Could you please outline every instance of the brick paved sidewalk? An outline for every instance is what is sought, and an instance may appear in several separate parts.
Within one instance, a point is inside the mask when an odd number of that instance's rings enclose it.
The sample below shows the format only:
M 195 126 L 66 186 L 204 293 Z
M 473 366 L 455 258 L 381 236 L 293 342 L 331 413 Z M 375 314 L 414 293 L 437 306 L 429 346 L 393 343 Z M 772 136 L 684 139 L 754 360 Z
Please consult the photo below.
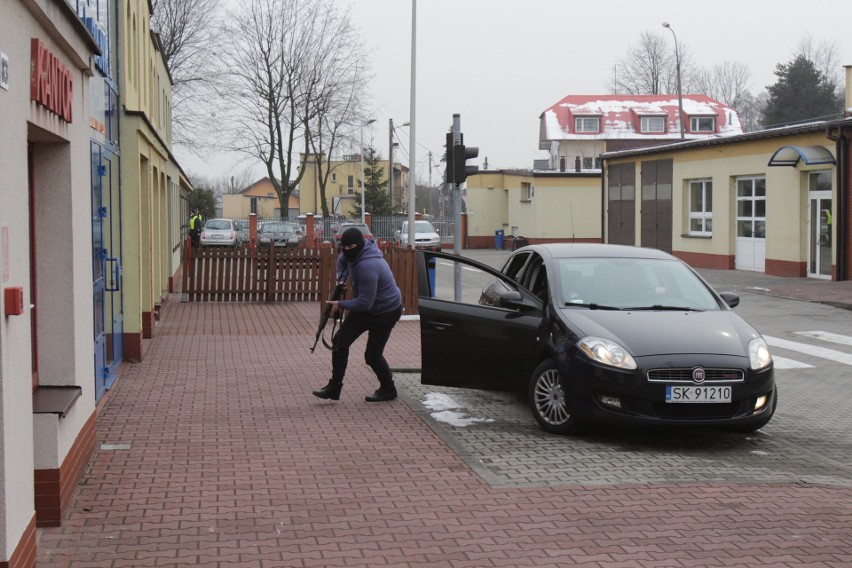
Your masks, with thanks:
M 852 488 L 798 484 L 690 485 L 637 484 L 498 489 L 487 484 L 401 400 L 378 404 L 364 403 L 363 396 L 376 388 L 376 381 L 361 359 L 363 343 L 356 344 L 340 402 L 318 401 L 309 391 L 326 383 L 331 365 L 327 350 L 310 354 L 317 304 L 168 304 L 144 363 L 127 367 L 99 411 L 97 449 L 62 528 L 39 530 L 38 567 L 203 566 L 273 567 L 294 566 L 649 566 L 849 566 L 852 561 Z M 400 322 L 387 351 L 392 367 L 419 366 L 419 323 Z

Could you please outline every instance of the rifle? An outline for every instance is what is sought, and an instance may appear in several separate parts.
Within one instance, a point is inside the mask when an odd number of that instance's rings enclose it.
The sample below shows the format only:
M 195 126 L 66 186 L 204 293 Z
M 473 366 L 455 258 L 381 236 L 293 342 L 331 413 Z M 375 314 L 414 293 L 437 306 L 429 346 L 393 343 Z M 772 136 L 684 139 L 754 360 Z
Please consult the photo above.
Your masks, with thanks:
M 312 354 L 321 338 L 324 346 L 330 350 L 335 350 L 335 330 L 338 319 L 342 319 L 340 313 L 334 317 L 332 331 L 332 344 L 329 344 L 325 339 L 323 332 L 331 316 L 332 305 L 327 305 L 320 320 L 314 344 L 310 349 Z M 336 301 L 342 299 L 346 292 L 346 282 L 348 275 L 348 270 L 342 273 L 330 297 L 330 301 Z

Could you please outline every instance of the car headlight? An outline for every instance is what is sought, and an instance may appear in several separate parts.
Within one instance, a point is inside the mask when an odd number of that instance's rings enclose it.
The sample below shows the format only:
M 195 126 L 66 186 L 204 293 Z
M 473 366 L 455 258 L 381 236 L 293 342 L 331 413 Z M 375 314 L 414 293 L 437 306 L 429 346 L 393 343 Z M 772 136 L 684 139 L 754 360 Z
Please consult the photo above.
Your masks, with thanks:
M 628 370 L 633 370 L 637 368 L 637 364 L 631 355 L 620 345 L 610 340 L 596 337 L 585 337 L 578 342 L 577 346 L 592 360 L 602 364 Z
M 750 366 L 752 370 L 759 370 L 766 367 L 772 363 L 772 357 L 768 349 L 768 346 L 763 338 L 755 338 L 749 342 L 748 350 L 749 352 Z

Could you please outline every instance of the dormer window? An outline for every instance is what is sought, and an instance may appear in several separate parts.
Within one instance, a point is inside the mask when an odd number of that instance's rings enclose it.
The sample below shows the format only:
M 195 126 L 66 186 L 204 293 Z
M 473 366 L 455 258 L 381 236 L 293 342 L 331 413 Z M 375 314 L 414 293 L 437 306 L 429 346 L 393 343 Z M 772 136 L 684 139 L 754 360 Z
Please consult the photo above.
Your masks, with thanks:
M 663 116 L 640 116 L 640 133 L 665 133 L 666 118 Z
M 709 116 L 697 116 L 695 117 L 690 117 L 690 132 L 716 132 L 716 118 Z
M 600 117 L 596 116 L 579 116 L 575 118 L 575 132 L 580 133 L 600 133 Z

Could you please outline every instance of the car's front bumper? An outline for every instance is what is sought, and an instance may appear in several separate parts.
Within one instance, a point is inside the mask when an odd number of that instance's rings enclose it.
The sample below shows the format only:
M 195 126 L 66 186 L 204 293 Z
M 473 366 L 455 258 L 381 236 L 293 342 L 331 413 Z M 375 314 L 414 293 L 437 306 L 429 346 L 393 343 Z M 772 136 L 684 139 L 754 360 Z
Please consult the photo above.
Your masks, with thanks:
M 639 369 L 632 371 L 622 371 L 593 363 L 578 353 L 574 358 L 563 360 L 560 375 L 566 378 L 565 387 L 572 414 L 583 421 L 633 425 L 747 426 L 752 423 L 766 422 L 766 413 L 774 410 L 776 393 L 773 367 L 757 372 L 743 367 L 744 358 L 723 356 L 665 356 L 638 359 Z M 646 374 L 649 369 L 692 369 L 699 366 L 708 369 L 743 369 L 743 381 L 705 381 L 702 386 L 731 386 L 730 402 L 675 403 L 666 401 L 666 385 L 689 386 L 699 383 L 671 381 L 650 382 Z M 763 403 L 757 406 L 760 399 Z

